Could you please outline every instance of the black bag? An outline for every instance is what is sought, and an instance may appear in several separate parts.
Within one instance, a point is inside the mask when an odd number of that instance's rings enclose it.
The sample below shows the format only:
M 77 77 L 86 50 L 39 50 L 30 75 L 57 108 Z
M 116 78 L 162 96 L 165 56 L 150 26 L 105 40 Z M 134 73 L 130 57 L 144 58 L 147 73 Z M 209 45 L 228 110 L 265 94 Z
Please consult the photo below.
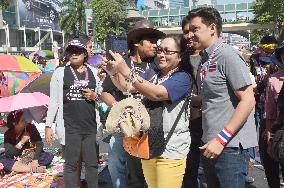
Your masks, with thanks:
M 272 131 L 274 134 L 271 145 L 272 149 L 272 156 L 274 160 L 282 164 L 284 164 L 284 122 L 284 83 L 279 94 L 277 102 L 278 107 L 279 111 L 277 118 L 277 119 L 273 125 L 272 127 Z

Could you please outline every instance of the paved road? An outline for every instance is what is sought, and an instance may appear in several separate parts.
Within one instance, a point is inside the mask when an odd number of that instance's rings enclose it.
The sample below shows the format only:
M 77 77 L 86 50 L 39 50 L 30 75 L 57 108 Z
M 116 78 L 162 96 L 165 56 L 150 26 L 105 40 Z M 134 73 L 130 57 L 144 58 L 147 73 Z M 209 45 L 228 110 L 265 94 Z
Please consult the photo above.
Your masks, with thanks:
M 267 182 L 265 176 L 264 171 L 262 168 L 258 168 L 254 167 L 250 169 L 249 170 L 249 175 L 253 177 L 255 180 L 255 182 L 251 184 L 247 184 L 246 187 L 247 188 L 268 188 Z M 110 177 L 107 167 L 100 173 L 99 178 L 100 181 L 99 186 L 101 188 L 113 188 Z M 106 153 L 108 150 L 108 144 L 102 143 L 100 143 L 100 152 L 102 153 Z M 200 178 L 201 180 L 201 188 L 205 188 L 207 187 L 205 183 L 204 182 L 204 178 L 201 174 Z M 0 133 L 4 133 L 6 129 L 5 127 L 0 127 Z M 56 143 L 52 146 L 55 147 L 59 147 L 61 146 L 57 143 Z M 3 147 L 3 145 L 0 145 L 0 147 Z

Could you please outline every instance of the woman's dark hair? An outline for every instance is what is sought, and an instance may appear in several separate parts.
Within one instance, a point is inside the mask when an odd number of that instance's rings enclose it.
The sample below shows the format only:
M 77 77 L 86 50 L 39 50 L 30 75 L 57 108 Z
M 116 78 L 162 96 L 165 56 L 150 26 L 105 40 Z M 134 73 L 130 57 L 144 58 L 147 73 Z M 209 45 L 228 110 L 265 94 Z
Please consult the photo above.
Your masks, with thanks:
M 175 42 L 176 46 L 178 49 L 178 51 L 181 51 L 181 37 L 182 39 L 181 35 L 169 34 L 165 36 L 164 39 L 167 38 L 172 38 Z
M 215 8 L 209 7 L 202 7 L 200 8 L 194 9 L 188 12 L 188 16 L 189 20 L 191 20 L 196 17 L 200 17 L 202 21 L 202 23 L 208 26 L 212 25 L 210 24 L 215 24 L 217 29 L 217 33 L 218 37 L 219 37 L 222 31 L 222 19 L 220 14 Z
M 10 129 L 14 127 L 14 125 L 12 124 L 17 123 L 19 122 L 22 115 L 23 115 L 23 111 L 21 110 L 17 110 L 19 111 L 14 111 L 9 113 L 7 117 L 7 121 L 6 126 Z
M 169 34 L 168 36 L 167 34 L 165 38 L 172 38 L 177 46 L 177 47 L 180 52 L 181 60 L 179 68 L 185 71 L 191 75 L 192 77 L 193 69 L 190 63 L 190 53 L 187 49 L 187 43 L 184 37 L 181 36 L 183 35 L 179 35 Z

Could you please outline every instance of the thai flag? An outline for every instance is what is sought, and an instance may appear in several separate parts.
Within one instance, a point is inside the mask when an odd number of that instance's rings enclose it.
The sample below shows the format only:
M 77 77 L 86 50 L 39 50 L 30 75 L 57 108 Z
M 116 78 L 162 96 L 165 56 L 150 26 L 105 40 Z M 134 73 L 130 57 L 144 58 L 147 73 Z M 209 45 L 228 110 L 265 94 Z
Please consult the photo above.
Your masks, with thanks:
M 217 70 L 217 60 L 216 62 L 210 63 L 208 65 L 208 70 L 209 72 L 213 72 Z

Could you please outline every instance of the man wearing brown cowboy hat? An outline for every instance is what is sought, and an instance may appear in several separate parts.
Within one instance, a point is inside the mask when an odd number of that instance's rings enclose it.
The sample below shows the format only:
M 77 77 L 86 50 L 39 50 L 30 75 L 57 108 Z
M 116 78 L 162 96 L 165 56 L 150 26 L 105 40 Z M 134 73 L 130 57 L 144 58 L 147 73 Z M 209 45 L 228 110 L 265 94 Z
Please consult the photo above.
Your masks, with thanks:
M 133 68 L 139 73 L 143 72 L 147 69 L 154 69 L 158 67 L 154 64 L 154 59 L 156 55 L 156 50 L 155 50 L 158 39 L 162 38 L 166 35 L 164 33 L 153 28 L 153 26 L 148 20 L 144 19 L 145 20 L 138 21 L 128 33 L 127 36 L 127 40 L 129 52 L 129 56 L 126 60 L 131 68 Z M 109 153 L 109 169 L 112 181 L 114 188 L 123 188 L 127 187 L 144 188 L 145 182 L 140 161 L 138 158 L 132 157 L 125 152 L 122 142 L 123 136 L 121 133 L 115 133 L 111 139 L 110 142 L 111 149 Z M 103 91 L 101 95 L 101 99 L 108 105 L 113 106 L 116 102 L 128 97 L 116 88 L 109 77 L 107 77 L 103 84 Z M 137 94 L 133 97 L 140 97 L 141 95 Z

